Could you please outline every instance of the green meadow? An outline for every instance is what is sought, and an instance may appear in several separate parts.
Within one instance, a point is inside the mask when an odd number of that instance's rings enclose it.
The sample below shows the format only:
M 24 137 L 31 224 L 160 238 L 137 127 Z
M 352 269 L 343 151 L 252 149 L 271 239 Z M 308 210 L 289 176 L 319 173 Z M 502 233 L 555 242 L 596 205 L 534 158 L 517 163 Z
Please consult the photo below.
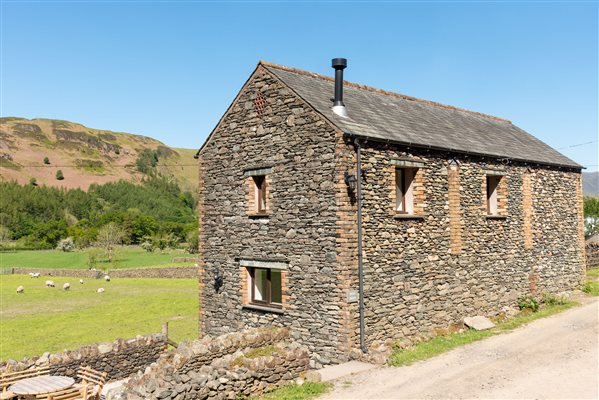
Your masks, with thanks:
M 0 362 L 9 358 L 20 359 L 26 356 L 40 355 L 45 352 L 58 352 L 94 343 L 112 341 L 118 338 L 132 338 L 138 335 L 160 332 L 163 322 L 169 322 L 169 337 L 177 342 L 197 338 L 198 301 L 197 279 L 114 279 L 108 283 L 102 280 L 84 280 L 84 284 L 79 284 L 79 278 L 54 277 L 56 288 L 44 288 L 46 277 L 33 279 L 25 275 L 0 275 Z M 16 287 L 22 284 L 25 289 L 23 294 L 16 294 Z M 68 292 L 61 289 L 66 281 L 72 286 Z M 95 292 L 100 287 L 105 289 L 104 293 Z

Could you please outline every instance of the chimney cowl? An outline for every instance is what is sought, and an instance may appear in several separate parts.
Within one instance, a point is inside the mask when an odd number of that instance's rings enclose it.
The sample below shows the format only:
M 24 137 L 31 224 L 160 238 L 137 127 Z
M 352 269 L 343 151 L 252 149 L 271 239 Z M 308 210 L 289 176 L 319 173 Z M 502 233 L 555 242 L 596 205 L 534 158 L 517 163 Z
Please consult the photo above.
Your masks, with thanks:
M 332 61 L 332 66 L 335 70 L 335 81 L 334 88 L 335 86 L 332 111 L 339 116 L 344 117 L 348 117 L 347 111 L 345 106 L 343 102 L 343 71 L 347 66 L 347 59 L 343 58 L 333 58 Z

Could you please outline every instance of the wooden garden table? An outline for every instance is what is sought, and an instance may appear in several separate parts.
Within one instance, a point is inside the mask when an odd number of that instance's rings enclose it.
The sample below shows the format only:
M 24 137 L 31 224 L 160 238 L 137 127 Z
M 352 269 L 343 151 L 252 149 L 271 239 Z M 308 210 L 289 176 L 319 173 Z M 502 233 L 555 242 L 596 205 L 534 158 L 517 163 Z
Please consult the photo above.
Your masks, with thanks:
M 10 386 L 9 390 L 18 395 L 24 397 L 35 397 L 36 395 L 50 393 L 69 388 L 75 383 L 75 379 L 64 376 L 56 376 L 45 375 L 24 379 L 19 381 Z

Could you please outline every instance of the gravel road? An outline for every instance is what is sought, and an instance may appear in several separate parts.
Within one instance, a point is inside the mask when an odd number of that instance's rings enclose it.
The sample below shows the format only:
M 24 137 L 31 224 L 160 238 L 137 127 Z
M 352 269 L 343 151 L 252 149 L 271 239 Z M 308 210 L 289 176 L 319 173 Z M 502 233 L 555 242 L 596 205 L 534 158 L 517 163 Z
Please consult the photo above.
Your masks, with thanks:
M 340 379 L 334 390 L 320 399 L 571 399 L 599 399 L 598 321 L 599 317 L 598 301 L 595 297 L 584 305 L 551 317 L 539 320 L 508 333 L 495 336 L 460 348 L 428 360 L 404 367 L 382 367 Z

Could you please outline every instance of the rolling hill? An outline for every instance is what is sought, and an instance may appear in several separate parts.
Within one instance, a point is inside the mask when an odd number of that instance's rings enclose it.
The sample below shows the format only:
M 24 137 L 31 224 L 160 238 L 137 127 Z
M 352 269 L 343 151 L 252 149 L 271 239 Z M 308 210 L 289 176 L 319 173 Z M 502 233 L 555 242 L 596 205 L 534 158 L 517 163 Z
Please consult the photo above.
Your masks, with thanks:
M 594 172 L 583 172 L 582 176 L 583 184 L 583 192 L 585 196 L 599 196 L 599 171 Z
M 157 140 L 144 136 L 89 128 L 77 123 L 67 121 L 46 119 L 28 119 L 13 117 L 0 118 L 0 179 L 5 180 L 15 180 L 23 185 L 29 183 L 31 178 L 35 178 L 37 184 L 58 187 L 87 189 L 91 184 L 123 180 L 138 182 L 146 175 L 140 171 L 139 162 L 150 158 L 151 168 L 163 175 L 175 177 L 181 189 L 195 193 L 198 179 L 196 163 L 193 157 L 196 150 L 170 147 Z M 64 179 L 57 179 L 57 170 L 62 172 Z

